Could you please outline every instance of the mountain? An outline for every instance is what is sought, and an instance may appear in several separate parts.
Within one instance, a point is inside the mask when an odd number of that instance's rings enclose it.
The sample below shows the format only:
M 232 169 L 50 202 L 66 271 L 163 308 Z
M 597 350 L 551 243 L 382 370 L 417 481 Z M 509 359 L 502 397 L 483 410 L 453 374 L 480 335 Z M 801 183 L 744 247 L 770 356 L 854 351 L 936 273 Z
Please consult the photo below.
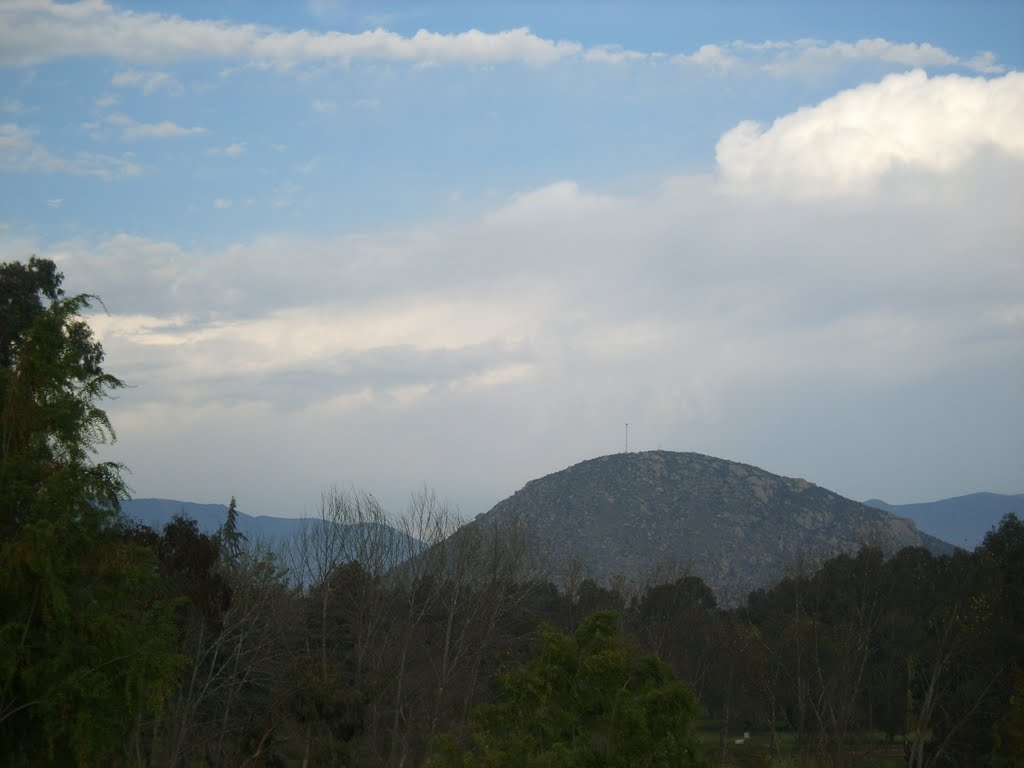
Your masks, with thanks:
M 160 532 L 176 514 L 196 520 L 200 532 L 209 534 L 214 532 L 225 522 L 228 506 L 220 504 L 204 504 L 165 499 L 143 498 L 122 501 L 122 513 Z M 301 518 L 256 517 L 239 512 L 237 524 L 239 530 L 252 541 L 263 540 L 270 542 L 288 539 L 297 534 L 308 522 Z
M 679 566 L 702 578 L 725 606 L 741 603 L 752 589 L 770 585 L 801 561 L 808 566 L 837 553 L 855 551 L 865 542 L 892 554 L 905 546 L 923 546 L 936 553 L 953 552 L 951 545 L 918 531 L 912 521 L 847 499 L 802 479 L 777 476 L 755 467 L 695 453 L 651 452 L 617 454 L 589 460 L 531 482 L 468 525 L 519 523 L 531 532 L 543 559 L 563 576 L 575 557 L 599 583 L 619 575 L 640 583 L 660 567 Z
M 225 521 L 228 507 L 221 504 L 203 504 L 173 500 L 146 498 L 122 500 L 122 513 L 159 532 L 176 514 L 195 520 L 201 533 L 215 533 Z M 300 533 L 321 523 L 318 518 L 284 518 L 268 516 L 251 516 L 239 511 L 236 528 L 252 543 L 261 542 L 273 547 L 280 543 L 293 539 Z M 341 536 L 341 540 L 356 551 L 364 546 L 388 546 L 399 560 L 421 551 L 423 544 L 401 532 L 378 523 L 366 522 L 343 526 L 355 532 L 354 536 Z
M 893 505 L 879 499 L 867 500 L 865 505 L 912 519 L 920 530 L 963 548 L 972 550 L 981 543 L 986 533 L 997 526 L 1005 515 L 1012 514 L 1024 520 L 1024 494 L 1008 495 L 989 493 L 976 493 L 932 502 Z

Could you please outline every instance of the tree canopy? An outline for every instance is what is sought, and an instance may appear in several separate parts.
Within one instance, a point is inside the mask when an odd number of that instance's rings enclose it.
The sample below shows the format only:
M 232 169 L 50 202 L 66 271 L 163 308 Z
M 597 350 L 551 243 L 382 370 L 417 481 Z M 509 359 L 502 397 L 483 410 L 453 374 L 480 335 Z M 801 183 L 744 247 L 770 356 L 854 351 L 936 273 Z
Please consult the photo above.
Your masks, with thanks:
M 0 476 L 0 733 L 0 750 L 12 764 L 107 765 L 119 751 L 136 714 L 158 707 L 163 689 L 176 672 L 180 659 L 173 653 L 172 602 L 154 600 L 153 552 L 126 540 L 116 528 L 119 499 L 127 493 L 120 463 L 94 460 L 97 446 L 114 438 L 113 428 L 99 402 L 124 384 L 103 370 L 103 350 L 82 314 L 95 298 L 87 295 L 65 296 L 61 286 L 63 277 L 52 261 L 33 258 L 26 264 L 0 264 Z
M 668 667 L 655 657 L 636 654 L 622 636 L 619 614 L 609 611 L 597 611 L 586 618 L 572 636 L 545 625 L 542 631 L 542 648 L 538 656 L 528 664 L 504 676 L 501 681 L 505 696 L 499 703 L 481 705 L 472 715 L 472 747 L 461 752 L 450 738 L 441 741 L 431 766 L 438 768 L 495 768 L 512 765 L 534 768 L 555 768 L 559 766 L 615 766 L 619 768 L 698 765 L 696 745 L 691 731 L 698 707 L 688 687 L 675 679 Z

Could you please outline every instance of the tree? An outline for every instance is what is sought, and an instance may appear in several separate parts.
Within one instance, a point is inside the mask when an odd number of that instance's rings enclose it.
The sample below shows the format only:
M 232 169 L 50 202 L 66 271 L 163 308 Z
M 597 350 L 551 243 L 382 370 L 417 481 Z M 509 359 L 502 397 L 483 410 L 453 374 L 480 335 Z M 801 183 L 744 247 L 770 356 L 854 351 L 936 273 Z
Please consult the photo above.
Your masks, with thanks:
M 547 626 L 542 629 L 542 648 L 535 660 L 501 678 L 504 701 L 479 706 L 472 715 L 472 747 L 461 751 L 451 736 L 439 740 L 429 766 L 436 768 L 495 768 L 508 765 L 541 768 L 560 766 L 691 766 L 699 764 L 696 743 L 691 730 L 698 709 L 688 686 L 674 679 L 668 667 L 654 656 L 639 657 L 623 639 L 618 613 L 600 610 L 585 619 L 572 637 Z
M 238 529 L 238 512 L 236 499 L 233 495 L 230 500 L 225 522 L 218 531 L 218 537 L 223 547 L 225 555 L 231 565 L 236 565 L 241 555 L 244 543 L 248 540 L 246 535 Z
M 290 588 L 272 553 L 254 546 L 243 547 L 236 558 L 226 563 L 219 536 L 199 532 L 196 521 L 178 516 L 165 526 L 162 537 L 147 529 L 144 534 L 158 551 L 160 583 L 169 595 L 184 595 L 179 632 L 179 648 L 188 665 L 167 697 L 161 712 L 153 720 L 140 720 L 131 744 L 139 765 L 238 765 L 257 750 L 265 761 L 277 752 L 276 735 L 282 701 L 294 683 L 286 674 L 289 659 L 297 649 L 288 647 L 288 637 L 298 618 L 289 595 Z
M 698 576 L 686 575 L 673 581 L 648 587 L 638 599 L 634 600 L 631 615 L 646 650 L 665 660 L 679 676 L 691 685 L 696 695 L 703 700 L 702 691 L 711 668 L 711 662 L 717 651 L 716 600 L 711 590 Z
M 63 295 L 61 274 L 51 261 L 34 258 L 27 264 L 0 264 L 0 564 L 0 751 L 11 765 L 110 764 L 124 748 L 125 736 L 139 712 L 156 710 L 181 661 L 173 651 L 174 601 L 156 599 L 154 553 L 121 534 L 117 527 L 119 499 L 127 494 L 119 463 L 94 461 L 96 446 L 115 438 L 111 423 L 97 403 L 124 384 L 102 369 L 103 351 L 82 315 L 95 297 Z
M 65 298 L 61 285 L 63 277 L 49 261 L 32 258 L 27 266 L 17 263 L 0 266 L 0 374 L 0 397 L 2 401 L 0 436 L 0 532 L 8 537 L 39 518 L 65 515 L 77 504 L 76 514 L 91 518 L 82 522 L 104 523 L 116 516 L 119 501 L 128 491 L 121 477 L 122 465 L 91 460 L 97 445 L 116 439 L 113 428 L 98 402 L 125 384 L 102 369 L 103 350 L 80 315 L 96 298 L 85 294 Z

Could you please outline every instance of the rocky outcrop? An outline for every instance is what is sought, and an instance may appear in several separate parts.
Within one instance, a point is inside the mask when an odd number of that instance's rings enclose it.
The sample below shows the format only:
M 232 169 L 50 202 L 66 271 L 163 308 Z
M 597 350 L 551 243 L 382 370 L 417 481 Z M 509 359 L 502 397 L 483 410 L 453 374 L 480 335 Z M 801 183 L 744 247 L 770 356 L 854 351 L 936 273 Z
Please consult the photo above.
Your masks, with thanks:
M 556 579 L 575 559 L 599 582 L 617 578 L 643 583 L 653 572 L 666 566 L 685 569 L 703 578 L 725 605 L 740 603 L 751 590 L 774 583 L 790 568 L 809 567 L 827 557 L 869 544 L 890 554 L 908 546 L 923 546 L 938 554 L 953 551 L 948 544 L 918 531 L 911 521 L 839 496 L 802 479 L 781 477 L 752 466 L 693 453 L 656 451 L 612 455 L 590 460 L 533 481 L 469 525 L 521 521 L 529 528 L 544 560 L 548 562 Z

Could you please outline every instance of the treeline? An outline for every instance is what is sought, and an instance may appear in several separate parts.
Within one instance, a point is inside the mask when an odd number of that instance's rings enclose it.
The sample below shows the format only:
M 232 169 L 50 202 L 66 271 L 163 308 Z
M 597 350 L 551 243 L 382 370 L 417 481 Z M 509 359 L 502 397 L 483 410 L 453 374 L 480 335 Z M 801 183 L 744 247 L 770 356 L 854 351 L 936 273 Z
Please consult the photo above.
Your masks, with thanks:
M 234 499 L 224 526 L 213 536 L 178 518 L 159 533 L 124 521 L 116 504 L 126 494 L 120 465 L 95 461 L 94 446 L 114 436 L 100 401 L 123 384 L 102 369 L 103 352 L 81 315 L 91 297 L 66 297 L 52 261 L 0 265 L 0 760 L 11 766 L 574 766 L 693 765 L 730 759 L 731 736 L 747 730 L 771 734 L 764 759 L 806 759 L 821 765 L 864 765 L 866 733 L 882 732 L 911 765 L 1019 765 L 1024 751 L 1024 525 L 1008 517 L 975 552 L 937 558 L 914 548 L 887 560 L 872 548 L 793 573 L 772 589 L 754 592 L 742 608 L 723 610 L 700 579 L 682 572 L 661 572 L 646 585 L 596 584 L 577 562 L 556 573 L 536 561 L 527 530 L 517 525 L 466 526 L 428 491 L 416 495 L 400 516 L 390 516 L 367 493 L 325 492 L 319 514 L 294 541 L 272 550 L 238 532 Z M 718 737 L 695 737 L 696 719 Z
M 158 646 L 172 674 L 147 679 L 137 698 L 127 697 L 115 718 L 100 719 L 96 690 L 53 691 L 65 704 L 31 728 L 39 714 L 28 708 L 3 726 L 23 764 L 39 764 L 39 750 L 49 750 L 56 764 L 86 763 L 149 766 L 379 766 L 424 765 L 438 743 L 473 754 L 474 712 L 508 698 L 497 678 L 527 666 L 541 650 L 543 624 L 570 634 L 597 611 L 618 611 L 625 641 L 634 651 L 659 657 L 692 690 L 706 724 L 720 732 L 720 750 L 704 748 L 702 758 L 714 764 L 741 731 L 769 732 L 775 756 L 804 755 L 820 765 L 864 765 L 864 733 L 882 731 L 912 765 L 1018 765 L 1024 728 L 1021 624 L 1024 525 L 1008 517 L 976 552 L 937 558 L 922 549 L 907 549 L 887 561 L 874 549 L 829 560 L 812 573 L 795 573 L 771 589 L 753 593 L 743 608 L 722 611 L 702 580 L 686 575 L 627 594 L 584 577 L 556 588 L 532 560 L 529 542 L 522 529 L 467 529 L 451 537 L 458 520 L 428 492 L 418 496 L 400 521 L 387 516 L 371 496 L 331 491 L 304 533 L 277 552 L 243 541 L 228 522 L 216 535 L 200 534 L 194 521 L 178 518 L 160 533 L 124 522 L 111 527 L 109 548 L 147 551 L 156 574 L 146 595 L 124 593 L 139 617 L 151 609 L 161 617 L 138 626 L 140 664 Z M 81 670 L 111 690 L 131 682 L 129 668 Z M 107 746 L 87 760 L 75 740 L 75 725 L 91 730 L 90 741 Z M 66 637 L 68 655 L 84 637 Z M 652 762 L 656 765 L 689 765 L 695 762 Z

